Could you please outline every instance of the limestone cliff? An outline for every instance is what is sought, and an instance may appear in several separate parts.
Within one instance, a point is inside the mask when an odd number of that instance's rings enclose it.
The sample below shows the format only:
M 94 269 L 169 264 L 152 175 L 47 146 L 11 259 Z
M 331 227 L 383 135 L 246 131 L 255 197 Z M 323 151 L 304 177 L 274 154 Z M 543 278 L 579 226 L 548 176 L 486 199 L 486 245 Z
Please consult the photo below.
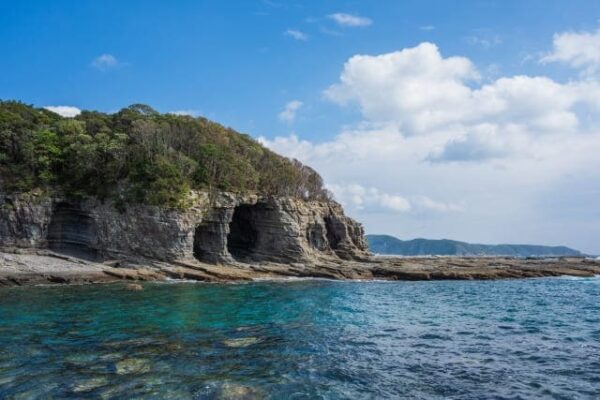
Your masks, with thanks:
M 194 194 L 191 207 L 184 210 L 170 209 L 141 205 L 126 206 L 122 211 L 109 202 L 104 203 L 95 199 L 77 200 L 57 196 L 51 197 L 27 195 L 0 195 L 0 246 L 6 248 L 12 247 L 49 249 L 91 259 L 138 258 L 169 262 L 196 261 L 213 264 L 276 262 L 282 263 L 307 262 L 325 258 L 364 259 L 368 254 L 362 226 L 343 214 L 342 206 L 332 201 L 302 201 L 298 199 L 222 193 L 212 195 L 203 192 Z

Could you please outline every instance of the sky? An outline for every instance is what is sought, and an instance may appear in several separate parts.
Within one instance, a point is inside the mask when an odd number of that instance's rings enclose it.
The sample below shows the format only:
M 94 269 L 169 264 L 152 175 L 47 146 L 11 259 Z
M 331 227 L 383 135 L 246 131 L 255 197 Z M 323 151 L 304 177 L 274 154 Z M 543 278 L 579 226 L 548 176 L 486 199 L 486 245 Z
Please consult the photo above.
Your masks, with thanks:
M 159 111 L 204 116 L 250 135 L 277 152 L 298 159 L 316 168 L 349 215 L 364 223 L 367 233 L 391 234 L 400 238 L 446 238 L 481 243 L 525 243 L 569 246 L 600 255 L 600 1 L 505 0 L 439 1 L 292 1 L 270 0 L 210 1 L 17 1 L 0 0 L 0 99 L 15 99 L 74 117 L 82 108 L 113 112 L 132 103 L 147 103 Z

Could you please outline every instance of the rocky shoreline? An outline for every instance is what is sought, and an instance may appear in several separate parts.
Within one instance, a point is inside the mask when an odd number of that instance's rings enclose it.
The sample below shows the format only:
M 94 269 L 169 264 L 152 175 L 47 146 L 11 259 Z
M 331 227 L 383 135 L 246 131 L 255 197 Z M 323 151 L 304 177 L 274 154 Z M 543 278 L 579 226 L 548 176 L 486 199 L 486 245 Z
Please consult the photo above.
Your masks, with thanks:
M 159 281 L 173 279 L 181 279 L 208 282 L 229 282 L 292 278 L 321 278 L 339 280 L 404 280 L 408 281 L 427 280 L 485 280 L 564 276 L 591 277 L 600 274 L 600 261 L 580 258 L 521 259 L 497 257 L 476 258 L 472 257 L 369 258 L 362 261 L 347 261 L 334 258 L 324 258 L 314 263 L 235 263 L 224 265 L 204 264 L 196 261 L 171 263 L 139 260 L 110 260 L 102 262 L 94 262 L 46 250 L 18 249 L 4 249 L 0 254 L 0 286 L 27 286 L 45 284 L 85 284 L 94 283 Z
M 504 257 L 421 257 L 411 258 L 377 257 L 369 253 L 362 225 L 345 215 L 341 205 L 333 201 L 310 201 L 289 197 L 277 197 L 246 194 L 193 192 L 192 205 L 183 210 L 131 204 L 123 210 L 111 202 L 103 202 L 95 198 L 81 199 L 68 198 L 58 195 L 0 194 L 0 286 L 97 283 L 120 281 L 155 281 L 171 279 L 182 279 L 207 282 L 223 282 L 291 278 L 414 280 L 447 280 L 524 278 L 565 275 L 588 276 L 600 275 L 600 261 L 574 257 L 538 259 L 521 259 Z

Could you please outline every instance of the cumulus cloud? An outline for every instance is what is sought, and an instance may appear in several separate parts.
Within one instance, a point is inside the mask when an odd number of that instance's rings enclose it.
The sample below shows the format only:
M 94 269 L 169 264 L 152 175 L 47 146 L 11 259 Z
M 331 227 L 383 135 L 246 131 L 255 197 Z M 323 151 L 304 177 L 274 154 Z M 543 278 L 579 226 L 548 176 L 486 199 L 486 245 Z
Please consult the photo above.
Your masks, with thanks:
M 455 133 L 446 142 L 445 148 L 427 158 L 432 161 L 484 160 L 508 156 L 527 147 L 531 137 L 542 135 L 557 136 L 579 132 L 590 115 L 583 117 L 578 114 L 583 108 L 596 115 L 600 108 L 596 95 L 600 93 L 600 85 L 594 81 L 576 81 L 564 84 L 556 82 L 546 77 L 517 76 L 500 78 L 492 82 L 477 86 L 480 74 L 469 59 L 462 57 L 443 57 L 434 43 L 423 43 L 415 47 L 377 56 L 360 55 L 350 58 L 345 64 L 338 83 L 330 86 L 324 93 L 327 98 L 341 105 L 356 104 L 367 121 L 395 124 L 400 127 L 405 135 L 431 135 L 441 130 Z
M 396 126 L 366 124 L 344 130 L 332 139 L 320 142 L 309 141 L 293 135 L 260 140 L 263 144 L 277 152 L 298 159 L 319 171 L 338 200 L 346 207 L 349 214 L 364 223 L 368 233 L 388 233 L 406 237 L 447 237 L 480 242 L 500 242 L 513 241 L 564 244 L 590 249 L 598 249 L 593 238 L 600 230 L 589 229 L 600 225 L 600 221 L 589 218 L 596 213 L 600 194 L 600 135 L 591 133 L 556 137 L 542 137 L 522 147 L 523 153 L 483 160 L 473 160 L 471 155 L 459 161 L 448 152 L 436 162 L 426 160 L 436 148 L 444 149 L 449 140 L 455 140 L 460 134 L 454 131 L 444 131 L 420 136 L 406 135 Z M 568 207 L 560 198 L 571 194 L 576 197 L 576 215 L 569 214 Z M 570 188 L 571 184 L 580 181 L 585 190 L 577 192 Z M 557 209 L 550 206 L 551 202 L 557 203 Z M 548 213 L 558 214 L 553 219 Z
M 361 210 L 367 208 L 372 211 L 380 209 L 389 210 L 396 212 L 405 212 L 411 210 L 411 203 L 405 198 L 398 195 L 391 195 L 387 193 L 383 193 L 379 190 L 373 187 L 367 188 L 358 184 L 340 185 L 336 184 L 328 185 L 328 189 L 332 191 L 338 200 L 346 207 Z
M 461 103 L 469 96 L 470 89 L 464 82 L 478 78 L 477 71 L 468 59 L 461 57 L 442 58 L 436 45 L 432 43 L 423 43 L 416 47 L 376 56 L 358 55 L 351 57 L 345 64 L 340 77 L 340 82 L 329 87 L 325 92 L 326 97 L 341 105 L 356 103 L 365 117 L 370 120 L 379 121 L 396 121 L 411 125 L 415 129 L 425 129 L 432 124 L 439 125 L 447 123 L 466 111 L 459 108 Z
M 510 150 L 503 141 L 498 139 L 495 135 L 481 135 L 469 134 L 464 137 L 450 140 L 446 145 L 437 151 L 433 151 L 427 158 L 431 162 L 450 162 L 454 161 L 458 162 L 479 161 L 505 157 L 510 154 Z
M 341 26 L 348 27 L 363 27 L 370 26 L 373 22 L 372 20 L 366 17 L 344 13 L 335 13 L 327 16 Z
M 308 40 L 308 35 L 305 33 L 301 31 L 293 29 L 289 29 L 284 32 L 284 35 L 288 36 L 296 40 L 300 41 L 304 41 Z
M 57 114 L 62 115 L 60 116 L 71 118 L 76 116 L 80 114 L 82 112 L 79 108 L 71 106 L 45 106 L 44 108 Z
M 435 212 L 439 213 L 460 212 L 464 211 L 463 205 L 438 201 L 434 200 L 427 196 L 420 195 L 408 197 L 397 194 L 386 193 L 375 187 L 366 187 L 356 183 L 351 184 L 334 184 L 328 185 L 328 189 L 334 193 L 336 199 L 347 209 L 351 212 L 383 213 L 390 212 L 396 213 L 419 212 Z
M 91 65 L 95 68 L 101 71 L 106 71 L 118 67 L 120 63 L 115 56 L 105 53 L 93 59 Z
M 296 100 L 292 100 L 286 104 L 283 111 L 278 114 L 278 118 L 283 122 L 291 124 L 295 121 L 297 112 L 303 105 L 302 101 Z
M 442 236 L 475 241 L 516 241 L 579 245 L 569 238 L 577 237 L 590 248 L 597 245 L 586 238 L 600 232 L 590 221 L 590 215 L 597 215 L 596 205 L 600 199 L 600 163 L 600 83 L 589 77 L 561 83 L 544 76 L 509 76 L 483 83 L 477 68 L 468 58 L 457 56 L 443 56 L 435 43 L 423 43 L 418 46 L 386 54 L 353 56 L 344 64 L 338 81 L 324 91 L 325 98 L 343 107 L 354 106 L 364 119 L 357 125 L 346 127 L 333 138 L 323 141 L 310 141 L 294 135 L 259 140 L 277 152 L 299 159 L 317 169 L 341 202 L 347 205 L 352 215 L 365 222 L 368 233 L 391 233 L 406 237 L 425 236 Z M 577 198 L 577 211 L 570 214 L 569 224 L 565 224 L 564 204 L 551 208 L 549 199 L 564 197 L 573 191 L 571 182 L 580 182 L 587 187 Z
M 542 63 L 558 62 L 566 64 L 574 68 L 579 68 L 583 69 L 588 73 L 597 72 L 600 66 L 600 28 L 594 32 L 565 32 L 555 34 L 553 40 L 553 50 L 540 59 Z

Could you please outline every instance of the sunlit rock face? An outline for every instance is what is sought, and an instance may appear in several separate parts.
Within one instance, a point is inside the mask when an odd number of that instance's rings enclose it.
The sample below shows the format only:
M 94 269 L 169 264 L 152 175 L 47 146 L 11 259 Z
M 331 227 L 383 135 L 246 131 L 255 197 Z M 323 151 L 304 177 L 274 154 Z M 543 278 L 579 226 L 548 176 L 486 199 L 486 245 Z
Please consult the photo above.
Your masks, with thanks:
M 344 215 L 342 207 L 333 201 L 305 201 L 289 198 L 223 193 L 195 193 L 191 208 L 179 210 L 140 205 L 130 205 L 122 209 L 115 208 L 113 204 L 92 199 L 76 200 L 59 197 L 37 197 L 18 195 L 0 195 L 0 247 L 46 248 L 83 258 L 96 259 L 135 257 L 166 261 L 198 261 L 214 264 L 272 262 L 303 262 L 325 257 L 359 259 L 368 255 L 362 226 Z
M 303 261 L 323 256 L 350 258 L 360 258 L 365 256 L 367 247 L 364 239 L 362 226 L 344 215 L 341 206 L 334 202 L 306 202 L 288 198 L 263 198 L 255 196 L 244 197 L 220 194 L 213 202 L 194 231 L 194 257 L 205 262 L 258 262 L 262 261 L 285 262 Z M 335 242 L 331 243 L 329 238 L 335 238 Z M 336 220 L 336 225 L 328 222 Z

